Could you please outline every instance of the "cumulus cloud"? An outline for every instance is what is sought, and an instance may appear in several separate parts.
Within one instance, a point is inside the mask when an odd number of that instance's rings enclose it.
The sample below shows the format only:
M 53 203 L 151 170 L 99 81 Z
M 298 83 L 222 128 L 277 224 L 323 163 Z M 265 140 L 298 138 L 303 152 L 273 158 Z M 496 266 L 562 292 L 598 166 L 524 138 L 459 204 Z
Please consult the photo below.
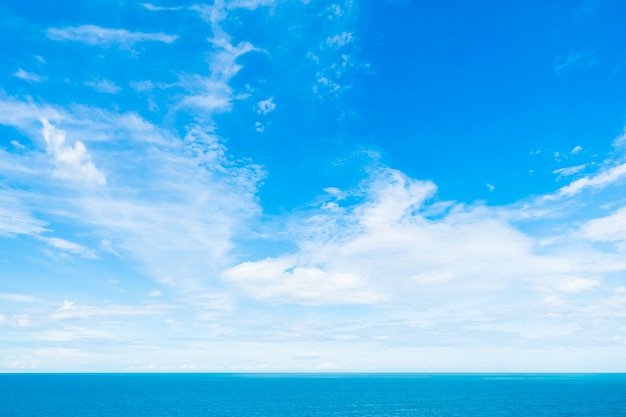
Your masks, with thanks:
M 48 38 L 58 41 L 75 41 L 96 46 L 109 46 L 117 44 L 124 47 L 130 47 L 136 43 L 150 41 L 166 43 L 172 43 L 177 40 L 177 35 L 171 35 L 159 32 L 157 33 L 132 32 L 125 29 L 117 29 L 105 28 L 94 25 L 83 25 L 61 28 L 51 28 L 47 30 L 47 34 Z
M 49 155 L 53 157 L 56 166 L 55 173 L 58 177 L 69 180 L 87 182 L 102 185 L 106 185 L 106 179 L 103 173 L 97 169 L 95 165 L 91 160 L 91 156 L 86 147 L 81 141 L 75 141 L 73 146 L 66 143 L 66 133 L 50 124 L 48 120 L 42 118 L 41 122 L 43 123 L 42 134 L 46 142 Z
M 223 276 L 225 280 L 239 287 L 248 295 L 254 298 L 271 302 L 309 304 L 365 304 L 374 303 L 381 300 L 381 296 L 365 288 L 361 279 L 357 274 L 333 271 L 327 271 L 314 267 L 298 266 L 297 261 L 286 259 L 267 259 L 257 262 L 247 262 L 236 266 L 226 271 Z
M 523 232 L 508 220 L 518 216 L 518 208 L 496 209 L 481 205 L 443 204 L 432 202 L 436 189 L 433 183 L 414 180 L 395 170 L 383 168 L 365 182 L 357 192 L 351 191 L 349 201 L 336 199 L 338 191 L 328 194 L 331 201 L 322 203 L 318 209 L 292 219 L 286 233 L 298 247 L 297 252 L 253 262 L 249 261 L 234 266 L 224 273 L 223 279 L 241 290 L 246 296 L 277 303 L 326 304 L 362 303 L 391 304 L 419 303 L 433 306 L 437 303 L 471 302 L 486 297 L 512 297 L 509 293 L 514 287 L 519 295 L 511 299 L 520 302 L 519 296 L 548 292 L 575 295 L 599 287 L 603 274 L 626 270 L 626 262 L 618 255 L 581 247 L 579 242 L 559 239 L 549 242 Z M 586 227 L 589 235 L 612 227 L 598 224 Z

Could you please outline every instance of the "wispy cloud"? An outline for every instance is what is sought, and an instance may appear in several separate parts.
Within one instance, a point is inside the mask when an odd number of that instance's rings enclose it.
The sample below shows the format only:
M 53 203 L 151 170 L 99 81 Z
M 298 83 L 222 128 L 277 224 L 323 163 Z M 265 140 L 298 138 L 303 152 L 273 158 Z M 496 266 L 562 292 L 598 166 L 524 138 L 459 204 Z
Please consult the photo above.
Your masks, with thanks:
M 112 94 L 116 94 L 120 92 L 121 88 L 115 84 L 115 82 L 109 80 L 101 79 L 96 80 L 87 82 L 84 84 L 91 87 L 95 90 L 102 93 Z
M 136 43 L 150 41 L 168 43 L 172 43 L 177 40 L 177 35 L 171 35 L 159 32 L 157 33 L 133 32 L 123 29 L 113 29 L 92 25 L 84 25 L 61 28 L 51 28 L 47 30 L 47 35 L 50 39 L 58 41 L 75 41 L 84 43 L 89 45 L 108 46 L 117 44 L 126 47 L 130 47 Z
M 141 6 L 142 6 L 146 9 L 152 11 L 173 11 L 180 10 L 184 8 L 183 6 L 174 6 L 170 7 L 156 6 L 150 3 L 142 3 Z
M 29 82 L 40 83 L 46 80 L 48 78 L 37 74 L 29 72 L 26 71 L 21 68 L 20 67 L 17 71 L 12 74 L 15 77 L 23 80 Z
M 586 68 L 597 66 L 599 63 L 598 59 L 591 53 L 572 53 L 559 61 L 554 67 L 554 71 L 556 74 L 560 74 L 571 69 L 583 67 Z
M 210 286 L 211 279 L 228 262 L 232 236 L 240 231 L 248 219 L 257 215 L 259 210 L 254 196 L 263 172 L 252 163 L 232 161 L 218 137 L 200 126 L 190 125 L 184 137 L 178 137 L 162 130 L 133 114 L 114 114 L 78 106 L 69 112 L 36 105 L 28 106 L 16 101 L 9 101 L 23 110 L 21 116 L 1 121 L 8 125 L 12 123 L 35 141 L 45 142 L 45 153 L 35 149 L 13 159 L 18 166 L 30 164 L 33 157 L 49 160 L 48 165 L 39 163 L 36 170 L 12 179 L 17 184 L 37 178 L 49 192 L 9 194 L 13 199 L 0 206 L 0 233 L 5 235 L 28 234 L 63 252 L 89 258 L 96 257 L 93 246 L 120 257 L 129 257 L 139 263 L 143 272 L 157 282 L 176 287 L 180 290 Z M 65 239 L 46 231 L 46 223 L 17 208 L 20 198 L 28 200 L 42 219 L 61 216 L 66 221 L 94 230 L 93 239 Z M 78 137 L 103 142 L 94 155 Z M 106 163 L 107 177 L 93 162 L 93 155 Z M 56 115 L 55 125 L 46 119 L 39 121 L 37 116 L 47 113 Z M 58 200 L 54 193 L 59 184 L 63 186 L 63 198 Z M 107 192 L 97 191 L 105 184 Z
M 210 24 L 213 34 L 209 41 L 213 49 L 210 55 L 208 75 L 200 74 L 183 74 L 179 82 L 189 93 L 180 101 L 179 106 L 183 108 L 191 108 L 206 112 L 221 112 L 230 110 L 234 96 L 230 81 L 242 69 L 242 65 L 237 61 L 240 57 L 253 51 L 262 52 L 251 43 L 247 41 L 233 42 L 231 35 L 226 32 L 222 25 L 230 13 L 238 9 L 245 9 L 252 10 L 273 5 L 275 0 L 249 0 L 225 1 L 218 0 L 212 5 L 194 5 L 189 8 L 196 12 L 205 21 Z
M 553 195 L 545 196 L 545 199 L 550 200 L 563 197 L 571 197 L 581 192 L 586 189 L 592 188 L 599 189 L 603 188 L 620 180 L 626 175 L 626 163 L 621 163 L 619 164 L 602 170 L 598 173 L 592 176 L 587 176 L 579 179 L 561 188 Z
M 55 237 L 49 237 L 41 236 L 38 238 L 51 246 L 61 250 L 67 252 L 78 255 L 84 258 L 91 259 L 96 259 L 97 255 L 91 250 L 81 245 L 61 238 Z
M 30 303 L 36 301 L 36 298 L 29 295 L 22 294 L 18 293 L 0 293 L 0 299 L 8 301 L 24 303 Z
M 553 171 L 554 174 L 558 174 L 559 176 L 564 177 L 574 175 L 584 170 L 588 165 L 589 164 L 580 164 L 582 165 L 578 165 L 569 167 L 560 168 Z
M 0 188 L 0 236 L 33 235 L 37 235 L 46 231 L 47 223 L 32 216 L 22 205 L 17 199 L 5 191 Z

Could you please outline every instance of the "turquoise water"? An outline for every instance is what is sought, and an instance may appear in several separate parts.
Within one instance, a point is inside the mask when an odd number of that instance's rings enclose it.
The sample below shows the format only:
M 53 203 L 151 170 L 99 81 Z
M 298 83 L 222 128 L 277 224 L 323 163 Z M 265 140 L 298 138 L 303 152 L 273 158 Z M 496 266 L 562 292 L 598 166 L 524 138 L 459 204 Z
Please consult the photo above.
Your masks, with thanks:
M 420 416 L 626 416 L 626 374 L 589 375 L 585 374 L 543 375 L 486 374 L 482 375 L 416 374 L 118 374 L 0 374 L 0 416 L 61 416 L 65 417 L 114 416 L 265 416 Z

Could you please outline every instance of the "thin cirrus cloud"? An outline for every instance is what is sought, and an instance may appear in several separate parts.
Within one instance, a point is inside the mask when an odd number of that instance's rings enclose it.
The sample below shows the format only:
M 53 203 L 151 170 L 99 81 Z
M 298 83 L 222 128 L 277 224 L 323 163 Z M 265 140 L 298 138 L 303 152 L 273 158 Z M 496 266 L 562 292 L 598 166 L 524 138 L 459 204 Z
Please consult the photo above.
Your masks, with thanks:
M 51 28 L 47 30 L 47 34 L 48 38 L 58 41 L 74 41 L 96 46 L 109 46 L 117 44 L 122 46 L 129 47 L 136 43 L 150 41 L 166 43 L 172 43 L 176 41 L 177 36 L 159 32 L 155 33 L 138 32 L 134 32 L 124 29 L 117 29 L 105 28 L 94 25 L 83 25 L 61 28 Z
M 95 258 L 98 254 L 88 247 L 100 246 L 103 251 L 120 256 L 132 256 L 155 281 L 181 289 L 202 287 L 202 276 L 228 261 L 227 253 L 232 246 L 231 236 L 243 221 L 259 212 L 254 197 L 257 182 L 263 177 L 262 170 L 251 163 L 237 164 L 229 160 L 226 150 L 217 137 L 198 126 L 190 126 L 184 138 L 174 137 L 133 114 L 112 114 L 96 109 L 77 107 L 75 113 L 44 106 L 21 106 L 11 99 L 14 108 L 22 108 L 22 114 L 12 121 L 36 143 L 41 143 L 43 150 L 30 150 L 15 160 L 13 171 L 19 173 L 21 165 L 30 164 L 33 158 L 43 161 L 48 159 L 48 165 L 40 162 L 38 171 L 16 175 L 13 181 L 43 181 L 50 193 L 7 193 L 5 209 L 0 206 L 2 234 L 20 233 L 38 236 L 39 240 L 63 252 L 86 258 Z M 44 217 L 52 213 L 63 216 L 66 220 L 95 229 L 107 242 L 104 250 L 101 239 L 83 244 L 56 237 L 43 237 L 46 222 L 30 215 L 28 210 L 16 212 L 19 204 L 30 207 Z M 110 179 L 94 164 L 92 153 L 79 137 L 94 141 L 111 141 L 121 143 L 121 148 L 100 148 L 95 155 L 106 164 Z M 65 190 L 64 205 L 58 208 L 53 191 L 60 186 Z M 46 119 L 36 120 L 39 114 L 56 114 L 55 125 Z M 114 155 L 121 155 L 142 162 L 129 165 Z M 43 174 L 45 169 L 50 169 L 47 176 Z
M 560 177 L 564 177 L 574 175 L 584 170 L 588 165 L 589 164 L 581 164 L 575 166 L 560 168 L 553 171 L 554 174 L 558 174 Z
M 173 11 L 180 10 L 184 8 L 183 6 L 177 6 L 169 7 L 157 6 L 150 3 L 142 3 L 141 5 L 146 9 L 152 11 Z
M 87 82 L 84 84 L 92 88 L 98 92 L 108 94 L 116 94 L 120 92 L 121 88 L 114 82 L 110 80 L 102 79 L 95 79 L 97 80 Z
M 26 71 L 21 68 L 17 68 L 19 69 L 12 74 L 15 77 L 28 82 L 40 83 L 46 80 L 47 78 L 38 74 Z
M 243 41 L 236 44 L 232 43 L 231 36 L 224 31 L 221 24 L 228 14 L 228 8 L 237 7 L 233 4 L 226 5 L 219 1 L 213 6 L 195 6 L 190 8 L 212 26 L 213 35 L 209 40 L 214 49 L 209 62 L 209 75 L 197 74 L 180 74 L 180 85 L 189 93 L 179 101 L 178 107 L 196 109 L 203 112 L 220 112 L 227 111 L 232 107 L 233 93 L 230 84 L 231 79 L 241 70 L 242 65 L 237 62 L 238 58 L 253 51 L 258 51 L 250 42 Z M 251 2 L 243 7 L 254 8 L 259 5 L 255 2 Z
M 561 188 L 554 195 L 548 195 L 544 197 L 547 200 L 573 196 L 583 191 L 583 190 L 591 188 L 600 189 L 612 184 L 622 179 L 626 174 L 626 163 L 619 163 L 619 164 L 603 170 L 595 175 L 581 178 Z
M 19 235 L 38 235 L 46 231 L 46 227 L 47 223 L 38 219 L 31 215 L 15 196 L 4 190 L 0 189 L 0 236 L 7 236 L 11 237 Z

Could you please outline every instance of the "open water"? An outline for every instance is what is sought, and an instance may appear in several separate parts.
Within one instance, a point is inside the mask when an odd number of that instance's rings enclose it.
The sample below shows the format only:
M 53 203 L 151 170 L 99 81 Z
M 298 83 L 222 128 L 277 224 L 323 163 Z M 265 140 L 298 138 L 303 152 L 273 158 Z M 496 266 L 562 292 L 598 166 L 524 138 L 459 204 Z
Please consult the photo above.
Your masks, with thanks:
M 459 375 L 441 374 L 0 374 L 0 416 L 48 416 L 79 417 L 102 416 L 186 416 L 377 416 L 469 416 L 568 416 L 613 417 L 626 416 L 626 374 L 535 374 L 463 374 Z

